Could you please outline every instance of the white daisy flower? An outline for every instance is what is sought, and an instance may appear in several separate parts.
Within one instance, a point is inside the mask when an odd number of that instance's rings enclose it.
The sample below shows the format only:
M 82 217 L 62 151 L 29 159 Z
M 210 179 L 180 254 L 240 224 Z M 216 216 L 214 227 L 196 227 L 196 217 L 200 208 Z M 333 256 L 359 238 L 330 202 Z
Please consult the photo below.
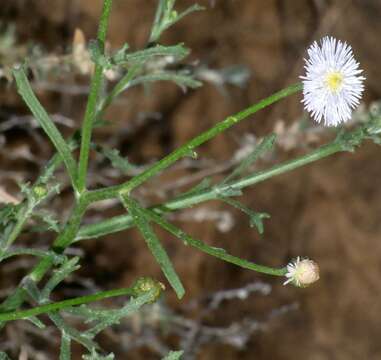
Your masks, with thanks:
M 298 287 L 306 287 L 319 280 L 319 268 L 316 262 L 309 259 L 301 259 L 299 256 L 295 261 L 291 262 L 287 265 L 287 272 L 285 275 L 287 279 L 284 283 L 284 285 L 291 283 Z
M 311 114 L 315 121 L 319 123 L 323 122 L 327 126 L 336 126 L 347 121 L 351 118 L 352 110 L 357 107 L 362 96 L 364 89 L 363 82 L 366 78 L 359 75 L 363 72 L 359 67 L 359 63 L 354 59 L 351 46 L 344 43 L 331 37 L 324 37 L 319 44 L 315 41 L 307 51 L 309 56 L 305 61 L 306 76 L 301 76 L 304 85 L 303 92 L 304 97 L 302 101 L 307 111 Z

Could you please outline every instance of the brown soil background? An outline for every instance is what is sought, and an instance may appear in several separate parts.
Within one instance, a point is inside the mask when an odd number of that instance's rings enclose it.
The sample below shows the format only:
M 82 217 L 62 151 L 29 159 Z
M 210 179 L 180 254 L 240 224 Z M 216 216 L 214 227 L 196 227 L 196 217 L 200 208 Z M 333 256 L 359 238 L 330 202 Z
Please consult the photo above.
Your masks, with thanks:
M 161 234 L 187 290 L 186 301 L 206 292 L 237 287 L 257 279 L 273 284 L 273 293 L 264 300 L 256 298 L 241 308 L 233 306 L 209 321 L 215 324 L 227 324 L 249 314 L 262 318 L 271 309 L 297 301 L 300 308 L 270 322 L 266 331 L 254 334 L 245 351 L 238 351 L 230 347 L 210 346 L 205 349 L 199 359 L 343 359 L 381 359 L 381 309 L 380 285 L 381 259 L 381 188 L 379 182 L 381 175 L 380 149 L 370 144 L 362 147 L 354 154 L 344 153 L 276 178 L 246 191 L 243 200 L 249 207 L 272 214 L 262 239 L 247 224 L 247 218 L 233 210 L 236 224 L 230 232 L 221 235 L 213 222 L 197 223 L 178 223 L 187 231 L 213 245 L 225 247 L 235 254 L 262 263 L 277 266 L 298 255 L 311 257 L 319 263 L 322 277 L 317 285 L 304 290 L 281 286 L 279 281 L 231 266 L 184 247 L 171 237 Z M 216 0 L 213 8 L 211 2 L 200 1 L 208 10 L 189 17 L 170 30 L 163 39 L 165 43 L 185 42 L 192 50 L 192 59 L 199 59 L 217 68 L 234 64 L 245 64 L 252 70 L 252 77 L 246 89 L 231 88 L 227 98 L 210 85 L 184 95 L 172 85 L 157 86 L 148 97 L 141 91 L 133 92 L 127 105 L 115 105 L 107 115 L 115 120 L 115 127 L 97 133 L 98 139 L 105 140 L 111 132 L 122 130 L 138 111 L 157 111 L 164 114 L 164 120 L 126 136 L 122 153 L 139 163 L 146 163 L 161 156 L 222 118 L 295 81 L 302 70 L 304 50 L 312 41 L 328 34 L 345 40 L 352 45 L 367 77 L 365 103 L 381 98 L 381 21 L 381 2 L 374 0 L 312 1 L 292 0 Z M 101 0 L 2 0 L 0 6 L 0 20 L 16 22 L 19 41 L 36 40 L 52 52 L 70 44 L 75 27 L 80 27 L 90 38 L 94 36 L 101 5 Z M 160 278 L 161 274 L 135 230 L 89 242 L 84 246 L 87 255 L 82 267 L 84 274 L 103 288 L 126 286 L 137 276 L 152 275 Z M 245 133 L 264 134 L 273 128 L 277 120 L 282 119 L 289 125 L 303 113 L 298 97 L 292 97 L 247 121 L 202 147 L 200 156 L 222 161 L 229 158 L 237 146 L 237 139 Z M 114 47 L 127 41 L 132 47 L 142 46 L 145 42 L 156 1 L 151 0 L 115 0 L 109 38 Z M 60 112 L 80 122 L 85 97 L 70 98 L 41 91 L 39 95 L 52 112 Z M 0 106 L 18 114 L 27 112 L 13 90 L 0 96 Z M 31 180 L 35 177 L 33 165 L 2 160 L 1 169 L 24 168 Z M 297 150 L 281 154 L 278 160 L 289 158 L 306 150 Z M 179 1 L 179 9 L 189 5 L 191 1 Z M 220 204 L 209 204 L 214 209 L 225 208 Z M 13 134 L 18 142 L 29 140 Z M 176 307 L 176 300 L 168 295 L 171 303 Z M 153 180 L 147 187 L 157 186 Z M 48 159 L 48 153 L 39 155 Z

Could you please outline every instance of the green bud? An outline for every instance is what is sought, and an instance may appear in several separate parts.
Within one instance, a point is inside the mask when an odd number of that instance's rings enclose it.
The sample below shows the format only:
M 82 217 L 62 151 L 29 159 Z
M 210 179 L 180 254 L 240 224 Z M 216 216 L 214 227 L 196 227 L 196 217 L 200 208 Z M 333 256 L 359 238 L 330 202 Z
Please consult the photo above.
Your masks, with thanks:
M 33 193 L 38 200 L 39 200 L 46 196 L 48 192 L 47 188 L 44 186 L 40 185 L 33 187 Z
M 147 293 L 152 291 L 152 300 L 149 302 L 151 303 L 155 302 L 160 296 L 162 291 L 165 290 L 165 285 L 160 282 L 151 278 L 147 277 L 142 277 L 137 280 L 132 287 L 135 294 L 135 297 L 141 296 Z

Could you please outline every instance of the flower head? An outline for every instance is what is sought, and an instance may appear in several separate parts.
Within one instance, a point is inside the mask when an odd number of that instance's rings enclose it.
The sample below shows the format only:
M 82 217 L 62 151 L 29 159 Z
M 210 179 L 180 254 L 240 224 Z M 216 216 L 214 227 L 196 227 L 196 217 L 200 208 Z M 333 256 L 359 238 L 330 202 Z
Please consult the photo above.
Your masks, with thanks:
M 295 261 L 291 262 L 287 266 L 287 271 L 286 275 L 285 275 L 287 279 L 284 283 L 284 285 L 291 283 L 298 287 L 306 287 L 319 280 L 319 268 L 316 262 L 309 259 L 301 259 L 299 256 Z
M 366 78 L 360 75 L 362 71 L 359 67 L 359 63 L 355 61 L 351 46 L 344 43 L 331 37 L 324 37 L 319 44 L 315 41 L 307 50 L 309 58 L 305 60 L 306 75 L 301 77 L 303 80 L 303 102 L 306 110 L 311 114 L 315 121 L 319 123 L 323 122 L 327 126 L 336 126 L 347 121 L 351 118 L 352 110 L 357 107 L 361 98 L 364 88 L 363 82 Z

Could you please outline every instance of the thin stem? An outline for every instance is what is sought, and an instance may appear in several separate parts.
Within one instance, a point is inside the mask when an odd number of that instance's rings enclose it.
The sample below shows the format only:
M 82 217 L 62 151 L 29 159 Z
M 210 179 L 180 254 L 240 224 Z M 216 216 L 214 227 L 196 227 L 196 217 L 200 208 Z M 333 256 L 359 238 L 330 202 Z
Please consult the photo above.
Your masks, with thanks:
M 270 178 L 287 172 L 329 156 L 338 152 L 345 151 L 346 147 L 337 142 L 320 147 L 308 154 L 285 162 L 274 166 L 269 169 L 257 172 L 243 178 L 238 179 L 232 182 L 225 184 L 216 191 L 216 188 L 209 188 L 204 191 L 199 192 L 195 194 L 186 195 L 150 208 L 159 214 L 176 210 L 190 207 L 203 202 L 220 198 L 220 194 L 229 189 L 240 190 L 263 181 Z M 83 226 L 80 230 L 77 236 L 76 241 L 105 235 L 123 230 L 133 226 L 133 222 L 130 215 L 122 215 L 90 225 Z
M 128 288 L 115 289 L 108 291 L 104 291 L 96 293 L 96 294 L 79 297 L 62 301 L 39 306 L 26 310 L 16 311 L 14 312 L 0 313 L 0 321 L 2 322 L 28 318 L 42 314 L 62 310 L 69 307 L 76 306 L 93 302 L 113 297 L 122 296 L 135 296 L 136 293 L 133 287 Z
M 83 123 L 82 128 L 82 133 L 79 164 L 78 167 L 78 190 L 80 194 L 86 189 L 86 180 L 91 138 L 94 121 L 96 117 L 96 110 L 98 98 L 103 79 L 103 67 L 99 64 L 97 64 L 92 79 L 90 87 L 90 91 Z M 108 22 L 112 5 L 112 0 L 104 0 L 103 8 L 99 26 L 97 39 L 101 52 L 105 52 L 104 51 Z
M 89 202 L 108 199 L 117 197 L 121 191 L 123 193 L 128 193 L 132 190 L 160 172 L 174 163 L 182 157 L 191 155 L 197 147 L 221 133 L 241 121 L 260 110 L 294 93 L 301 91 L 302 87 L 302 83 L 297 83 L 286 88 L 266 98 L 244 110 L 243 110 L 232 116 L 228 117 L 211 128 L 191 140 L 171 153 L 139 175 L 120 185 L 92 191 L 86 195 Z

